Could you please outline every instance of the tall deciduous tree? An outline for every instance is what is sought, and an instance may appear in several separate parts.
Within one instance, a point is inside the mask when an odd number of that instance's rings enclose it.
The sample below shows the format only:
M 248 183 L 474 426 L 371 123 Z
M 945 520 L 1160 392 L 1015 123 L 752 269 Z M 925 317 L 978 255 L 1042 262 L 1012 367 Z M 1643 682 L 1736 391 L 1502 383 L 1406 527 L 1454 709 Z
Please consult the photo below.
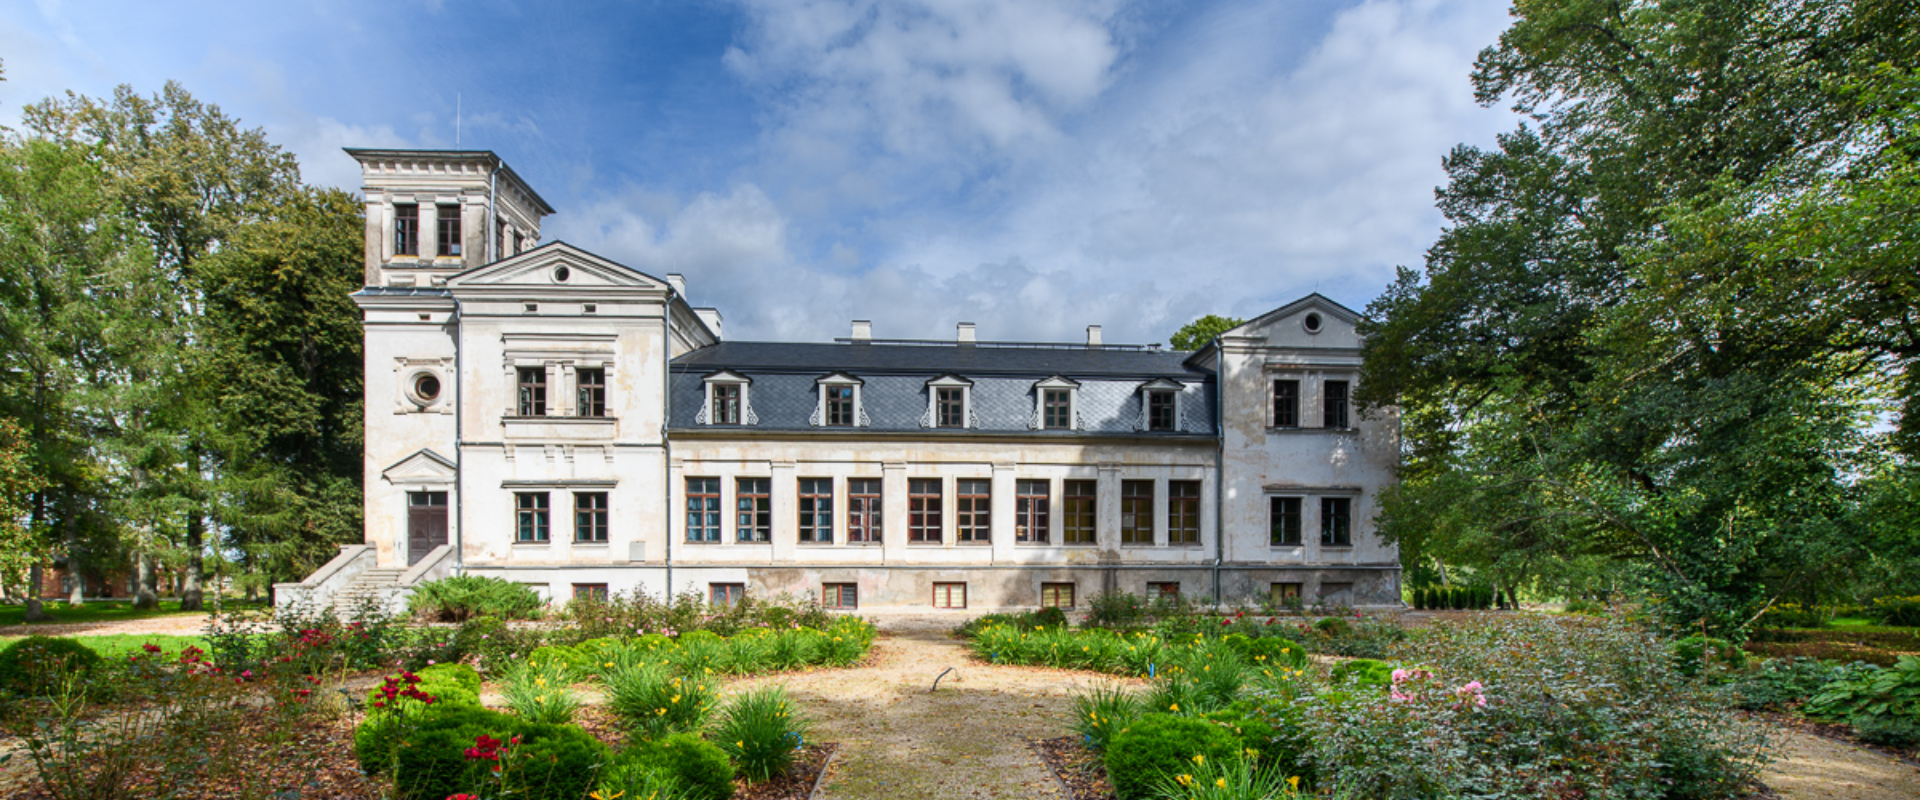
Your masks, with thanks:
M 1622 4 L 1605 0 L 1549 0 L 1519 4 L 1514 25 L 1479 58 L 1472 80 L 1483 103 L 1509 99 L 1530 121 L 1488 150 L 1459 147 L 1443 162 L 1450 177 L 1438 200 L 1449 223 L 1420 272 L 1405 270 L 1370 310 L 1361 401 L 1405 406 L 1408 461 L 1400 488 L 1388 498 L 1382 527 L 1413 555 L 1435 554 L 1533 577 L 1594 556 L 1628 565 L 1676 620 L 1736 627 L 1781 597 L 1816 595 L 1870 555 L 1854 535 L 1859 496 L 1877 476 L 1905 474 L 1872 421 L 1889 400 L 1912 397 L 1914 224 L 1910 81 L 1884 64 L 1912 65 L 1920 54 L 1913 6 L 1891 0 L 1706 0 L 1681 4 Z M 1910 414 L 1893 415 L 1899 431 L 1920 423 Z
M 1172 349 L 1182 351 L 1193 351 L 1204 347 L 1221 334 L 1244 323 L 1243 319 L 1207 314 L 1185 325 L 1171 336 L 1169 342 Z

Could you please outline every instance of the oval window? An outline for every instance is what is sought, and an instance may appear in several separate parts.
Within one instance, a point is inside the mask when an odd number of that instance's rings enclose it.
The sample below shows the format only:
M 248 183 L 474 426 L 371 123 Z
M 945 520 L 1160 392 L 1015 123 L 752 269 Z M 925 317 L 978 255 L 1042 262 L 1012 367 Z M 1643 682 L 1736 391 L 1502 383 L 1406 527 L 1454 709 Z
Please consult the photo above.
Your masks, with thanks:
M 431 402 L 438 397 L 441 387 L 439 379 L 433 374 L 421 374 L 415 378 L 413 389 L 416 397 L 423 402 Z
M 553 276 L 556 282 L 565 282 L 569 280 L 570 276 L 570 269 L 566 266 L 562 265 L 555 268 L 553 272 Z
M 1304 317 L 1303 324 L 1305 329 L 1311 333 L 1317 333 L 1321 328 L 1322 321 L 1321 316 L 1317 313 L 1309 313 Z

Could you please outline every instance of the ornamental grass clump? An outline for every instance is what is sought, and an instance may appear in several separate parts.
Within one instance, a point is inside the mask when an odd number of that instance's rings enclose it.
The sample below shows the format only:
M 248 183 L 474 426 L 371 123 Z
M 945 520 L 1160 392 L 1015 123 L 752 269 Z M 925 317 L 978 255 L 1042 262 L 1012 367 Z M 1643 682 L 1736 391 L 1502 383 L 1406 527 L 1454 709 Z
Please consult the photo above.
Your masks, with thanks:
M 1292 800 L 1310 795 L 1301 791 L 1301 778 L 1297 775 L 1287 775 L 1283 770 L 1262 766 L 1251 758 L 1239 757 L 1214 760 L 1202 759 L 1192 764 L 1190 768 L 1163 778 L 1153 796 L 1165 800 Z
M 720 712 L 712 737 L 716 745 L 727 754 L 741 775 L 751 782 L 763 782 L 785 774 L 790 770 L 810 728 L 810 722 L 799 710 L 782 687 L 772 686 L 747 691 L 730 698 Z
M 565 724 L 571 722 L 581 703 L 571 688 L 569 672 L 564 665 L 556 661 L 528 663 L 509 673 L 504 680 L 502 695 L 508 707 L 519 717 L 529 722 L 552 724 Z
M 1072 695 L 1073 730 L 1083 736 L 1083 742 L 1091 749 L 1097 751 L 1104 750 L 1114 735 L 1134 722 L 1143 712 L 1142 700 L 1120 684 L 1102 682 Z
M 668 668 L 651 664 L 615 670 L 605 677 L 609 705 L 626 726 L 630 734 L 643 739 L 660 739 L 675 733 L 698 731 L 705 726 L 715 707 L 717 692 L 714 679 L 703 675 L 676 675 Z

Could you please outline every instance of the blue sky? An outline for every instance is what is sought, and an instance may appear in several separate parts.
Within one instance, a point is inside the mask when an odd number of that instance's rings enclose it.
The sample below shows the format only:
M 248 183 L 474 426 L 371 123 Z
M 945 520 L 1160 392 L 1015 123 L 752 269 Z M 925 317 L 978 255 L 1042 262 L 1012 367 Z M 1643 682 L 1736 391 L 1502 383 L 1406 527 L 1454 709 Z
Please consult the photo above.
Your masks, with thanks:
M 729 338 L 821 340 L 846 334 L 849 319 L 873 319 L 876 337 L 949 338 L 957 321 L 977 322 L 982 340 L 1077 340 L 1086 324 L 1103 324 L 1108 342 L 1161 342 L 1182 323 L 1206 312 L 1249 317 L 1316 290 L 1358 309 L 1385 287 L 1395 265 L 1418 265 L 1442 223 L 1432 204 L 1442 156 L 1457 143 L 1486 144 L 1516 122 L 1508 111 L 1475 106 L 1467 76 L 1474 56 L 1507 25 L 1506 4 L 1479 0 L 1160 2 L 1017 0 L 547 3 L 463 2 L 0 2 L 0 124 L 14 124 L 21 105 L 67 90 L 103 97 L 121 83 L 150 94 L 171 78 L 299 155 L 307 180 L 356 190 L 359 176 L 341 146 L 454 147 L 457 94 L 460 147 L 496 150 L 559 210 L 542 231 L 652 273 L 684 272 L 694 302 L 722 309 Z

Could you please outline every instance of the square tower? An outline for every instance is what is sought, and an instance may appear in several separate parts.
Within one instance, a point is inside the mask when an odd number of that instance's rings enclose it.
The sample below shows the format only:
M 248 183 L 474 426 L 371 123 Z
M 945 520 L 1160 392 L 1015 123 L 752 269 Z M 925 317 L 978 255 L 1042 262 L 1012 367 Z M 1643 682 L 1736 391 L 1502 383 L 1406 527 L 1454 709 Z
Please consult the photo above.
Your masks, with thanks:
M 555 211 L 492 151 L 354 149 L 345 149 L 363 169 L 363 194 L 366 205 L 366 286 L 431 287 L 443 285 L 447 276 L 531 249 L 538 245 L 540 220 Z

